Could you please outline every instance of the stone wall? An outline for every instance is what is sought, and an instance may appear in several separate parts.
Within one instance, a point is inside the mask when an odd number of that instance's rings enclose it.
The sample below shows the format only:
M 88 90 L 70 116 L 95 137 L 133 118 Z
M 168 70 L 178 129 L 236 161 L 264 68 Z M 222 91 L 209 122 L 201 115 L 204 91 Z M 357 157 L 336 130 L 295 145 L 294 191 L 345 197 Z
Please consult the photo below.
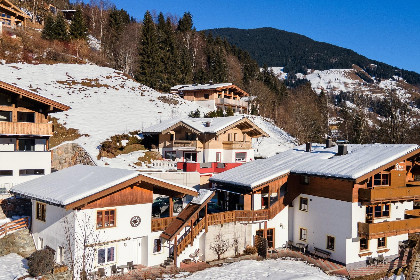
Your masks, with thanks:
M 29 257 L 36 249 L 34 243 L 33 239 L 28 229 L 22 229 L 9 234 L 0 239 L 0 257 L 12 253 L 16 253 L 20 255 L 25 258 Z
M 59 170 L 73 166 L 78 164 L 95 166 L 96 164 L 89 154 L 79 145 L 75 143 L 66 143 L 51 149 L 52 155 L 52 166 L 51 164 L 52 169 Z

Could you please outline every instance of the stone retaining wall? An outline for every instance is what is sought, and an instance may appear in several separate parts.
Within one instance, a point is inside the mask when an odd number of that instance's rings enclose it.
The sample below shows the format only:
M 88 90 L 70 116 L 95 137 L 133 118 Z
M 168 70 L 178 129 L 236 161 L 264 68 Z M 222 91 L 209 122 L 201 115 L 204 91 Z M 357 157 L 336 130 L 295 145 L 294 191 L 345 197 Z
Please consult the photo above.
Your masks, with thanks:
M 96 166 L 96 164 L 90 155 L 86 151 L 86 150 L 79 145 L 75 143 L 66 143 L 52 149 L 52 169 L 59 170 L 73 166 L 78 164 Z

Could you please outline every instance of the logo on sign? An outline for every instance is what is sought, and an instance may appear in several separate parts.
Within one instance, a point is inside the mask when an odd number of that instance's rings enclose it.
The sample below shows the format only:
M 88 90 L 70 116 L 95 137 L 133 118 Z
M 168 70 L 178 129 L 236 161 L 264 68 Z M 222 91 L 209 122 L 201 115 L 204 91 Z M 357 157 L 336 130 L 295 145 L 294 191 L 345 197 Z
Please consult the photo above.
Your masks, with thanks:
M 395 170 L 399 171 L 403 171 L 404 170 L 404 166 L 402 164 L 398 163 L 395 165 Z

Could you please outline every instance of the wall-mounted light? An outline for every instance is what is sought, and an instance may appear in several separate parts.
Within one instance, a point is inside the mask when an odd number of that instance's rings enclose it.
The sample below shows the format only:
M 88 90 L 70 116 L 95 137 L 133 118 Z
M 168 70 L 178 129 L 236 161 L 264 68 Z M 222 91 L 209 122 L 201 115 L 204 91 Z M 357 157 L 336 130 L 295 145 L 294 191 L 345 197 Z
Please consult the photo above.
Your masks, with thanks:
M 283 224 L 281 222 L 279 226 L 280 228 L 284 228 Z

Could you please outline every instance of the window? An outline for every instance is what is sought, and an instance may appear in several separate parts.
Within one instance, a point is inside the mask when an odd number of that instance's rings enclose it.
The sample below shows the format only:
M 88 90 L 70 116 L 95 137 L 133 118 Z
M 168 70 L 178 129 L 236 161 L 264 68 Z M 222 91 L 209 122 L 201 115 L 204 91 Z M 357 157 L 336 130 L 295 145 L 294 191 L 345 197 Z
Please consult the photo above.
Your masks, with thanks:
M 364 251 L 369 249 L 369 240 L 365 238 L 360 238 L 360 251 Z
M 109 247 L 105 248 L 102 248 L 98 249 L 98 264 L 103 264 L 108 263 L 115 262 L 115 247 Z
M 35 121 L 35 113 L 31 112 L 17 112 L 17 121 L 20 122 L 27 122 L 34 123 Z
M 389 186 L 389 174 L 387 173 L 379 173 L 375 175 L 374 176 L 374 185 L 377 186 Z
M 301 178 L 301 184 L 303 184 L 308 185 L 310 181 L 309 176 L 305 175 L 302 175 Z
M 381 248 L 387 247 L 386 246 L 386 237 L 381 237 L 383 238 L 378 238 L 378 246 L 376 247 Z
M 330 250 L 334 250 L 335 246 L 335 237 L 331 236 L 327 236 L 327 244 L 326 249 Z
M 238 152 L 236 153 L 235 154 L 235 161 L 238 162 L 244 162 L 246 161 L 246 157 L 247 153 L 245 152 Z
M 267 238 L 268 248 L 274 248 L 275 244 L 274 242 L 275 236 L 275 230 L 274 228 L 271 228 L 267 229 Z M 261 230 L 257 230 L 256 235 L 263 237 L 264 230 L 262 228 Z
M 0 170 L 0 176 L 13 176 L 13 170 Z
M 36 202 L 36 219 L 45 222 L 46 220 L 46 204 L 38 202 Z
M 379 205 L 371 206 L 367 206 L 366 209 L 367 220 L 370 220 L 374 218 L 378 218 L 389 217 L 390 215 L 390 204 L 377 204 Z
M 176 160 L 176 151 L 166 151 L 165 154 L 165 159 L 171 160 L 174 161 Z
M 43 169 L 22 169 L 20 170 L 19 171 L 19 176 L 38 175 L 43 175 L 45 174 L 45 170 Z
M 233 136 L 234 136 L 233 141 L 237 141 L 237 133 L 234 133 Z
M 209 99 L 209 94 L 204 94 L 204 99 Z
M 161 240 L 159 239 L 154 239 L 154 246 L 153 253 L 156 253 L 161 252 L 162 248 L 161 244 Z
M 64 260 L 64 247 L 60 246 L 59 245 L 57 252 L 57 263 L 62 263 Z
M 35 151 L 35 139 L 19 139 L 19 145 L 18 150 L 21 151 Z
M 299 240 L 300 239 L 302 241 L 307 241 L 307 229 L 303 228 L 300 228 Z
M 39 249 L 43 249 L 44 247 L 44 242 L 43 238 L 39 237 Z
M 301 197 L 300 200 L 299 206 L 299 210 L 304 211 L 308 211 L 308 198 Z
M 11 122 L 12 120 L 12 112 L 10 111 L 0 111 L 0 122 Z
M 216 162 L 221 162 L 221 152 L 216 152 Z
M 232 141 L 232 134 L 230 133 L 228 133 L 228 141 Z
M 116 223 L 115 222 L 115 214 L 116 210 L 114 209 L 110 210 L 98 210 L 97 213 L 97 228 L 103 228 L 114 227 Z
M 184 155 L 184 160 L 188 162 L 197 162 L 197 153 L 193 152 L 195 153 L 191 152 L 185 152 Z

